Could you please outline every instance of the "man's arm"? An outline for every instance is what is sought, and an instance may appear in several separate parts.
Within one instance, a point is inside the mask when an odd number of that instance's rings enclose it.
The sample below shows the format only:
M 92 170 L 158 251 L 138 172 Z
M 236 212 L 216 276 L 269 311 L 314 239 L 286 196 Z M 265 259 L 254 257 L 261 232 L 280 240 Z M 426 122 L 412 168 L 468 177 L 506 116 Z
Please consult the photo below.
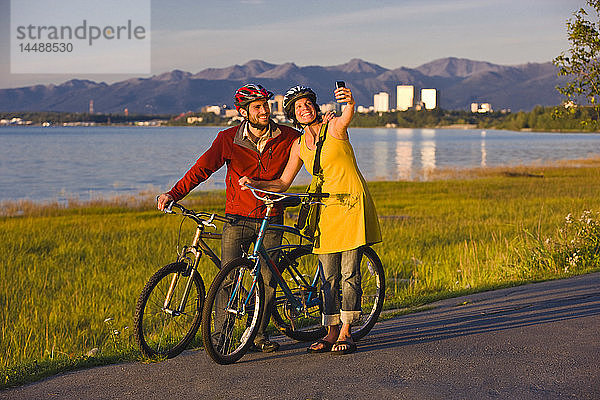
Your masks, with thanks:
M 167 203 L 172 200 L 178 201 L 185 197 L 188 193 L 201 183 L 207 179 L 216 171 L 223 166 L 226 160 L 225 134 L 219 133 L 209 148 L 173 187 L 169 192 L 159 195 L 158 202 L 158 209 L 163 210 Z

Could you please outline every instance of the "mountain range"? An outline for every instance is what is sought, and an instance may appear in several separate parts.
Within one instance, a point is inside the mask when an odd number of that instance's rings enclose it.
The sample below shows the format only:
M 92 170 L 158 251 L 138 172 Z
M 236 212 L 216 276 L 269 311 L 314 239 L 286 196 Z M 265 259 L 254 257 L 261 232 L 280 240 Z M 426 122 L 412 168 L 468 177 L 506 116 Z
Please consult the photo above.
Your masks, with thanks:
M 134 78 L 110 84 L 76 79 L 57 85 L 38 85 L 20 88 L 0 89 L 0 111 L 50 111 L 87 112 L 90 100 L 94 101 L 94 111 L 104 113 L 118 113 L 127 108 L 130 113 L 176 113 L 199 110 L 202 106 L 215 104 L 233 106 L 233 92 L 246 81 L 259 83 L 275 93 L 282 94 L 293 85 L 302 84 L 312 87 L 319 96 L 319 104 L 333 101 L 333 89 L 335 80 L 344 80 L 353 91 L 357 104 L 366 106 L 373 105 L 373 94 L 383 91 L 390 93 L 390 106 L 394 107 L 396 103 L 396 85 L 405 84 L 414 85 L 416 89 L 415 98 L 419 101 L 419 89 L 424 88 L 437 88 L 440 108 L 451 110 L 469 110 L 471 102 L 490 103 L 494 109 L 529 110 L 538 105 L 549 106 L 559 104 L 562 99 L 555 87 L 564 82 L 557 75 L 557 68 L 550 62 L 508 66 L 451 57 L 436 60 L 414 68 L 388 69 L 360 59 L 353 59 L 344 64 L 332 66 L 298 66 L 294 63 L 274 64 L 259 60 L 253 60 L 241 65 L 236 65 L 224 68 L 210 68 L 194 73 L 176 70 L 147 78 Z

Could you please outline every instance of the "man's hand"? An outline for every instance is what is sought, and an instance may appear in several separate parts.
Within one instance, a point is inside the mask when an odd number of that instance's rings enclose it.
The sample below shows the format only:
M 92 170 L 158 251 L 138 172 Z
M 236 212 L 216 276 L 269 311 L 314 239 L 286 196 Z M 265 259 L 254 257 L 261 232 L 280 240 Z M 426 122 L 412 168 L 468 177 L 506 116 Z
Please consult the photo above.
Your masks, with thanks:
M 169 202 L 174 200 L 172 196 L 166 193 L 163 193 L 158 197 L 157 202 L 157 208 L 163 212 L 166 206 Z

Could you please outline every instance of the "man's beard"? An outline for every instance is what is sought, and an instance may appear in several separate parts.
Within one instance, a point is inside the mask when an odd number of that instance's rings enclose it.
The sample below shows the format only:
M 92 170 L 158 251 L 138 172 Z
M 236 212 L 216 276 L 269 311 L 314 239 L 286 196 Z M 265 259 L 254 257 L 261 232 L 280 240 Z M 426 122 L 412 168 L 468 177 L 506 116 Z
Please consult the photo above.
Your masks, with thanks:
M 261 130 L 267 127 L 268 127 L 270 119 L 269 118 L 265 124 L 262 124 L 260 123 L 258 118 L 248 118 L 248 123 L 249 123 L 251 127 Z

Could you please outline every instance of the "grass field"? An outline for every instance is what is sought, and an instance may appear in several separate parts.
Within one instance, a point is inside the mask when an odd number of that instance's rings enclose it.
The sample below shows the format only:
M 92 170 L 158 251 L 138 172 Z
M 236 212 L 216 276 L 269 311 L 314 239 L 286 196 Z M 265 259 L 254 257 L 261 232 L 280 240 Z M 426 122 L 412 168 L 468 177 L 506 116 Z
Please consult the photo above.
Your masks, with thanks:
M 374 182 L 369 184 L 380 217 L 384 242 L 375 246 L 386 270 L 386 308 L 414 307 L 441 298 L 539 280 L 557 278 L 599 270 L 599 223 L 596 211 L 600 210 L 600 160 L 589 160 L 564 165 L 438 172 L 437 179 L 427 182 Z M 154 209 L 153 195 L 82 204 L 72 203 L 68 208 L 56 204 L 4 203 L 0 209 L 0 316 L 0 387 L 12 386 L 65 370 L 86 366 L 140 358 L 132 339 L 132 322 L 136 300 L 147 279 L 159 267 L 174 260 L 180 218 L 160 213 Z M 182 203 L 196 210 L 222 211 L 224 199 L 222 191 L 192 195 Z M 208 261 L 202 268 L 207 286 L 216 270 Z M 187 239 L 195 227 L 186 222 L 183 235 Z

